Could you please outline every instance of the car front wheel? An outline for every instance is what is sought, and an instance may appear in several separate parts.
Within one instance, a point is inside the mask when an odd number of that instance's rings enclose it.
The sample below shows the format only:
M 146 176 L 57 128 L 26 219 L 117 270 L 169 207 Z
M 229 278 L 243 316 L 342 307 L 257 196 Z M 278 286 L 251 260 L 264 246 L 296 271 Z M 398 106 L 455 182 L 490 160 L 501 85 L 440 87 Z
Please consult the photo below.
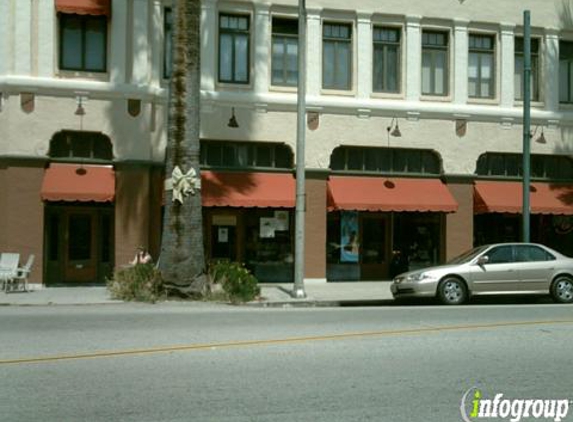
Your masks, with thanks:
M 443 304 L 450 305 L 458 305 L 464 303 L 466 300 L 468 295 L 466 286 L 462 281 L 454 277 L 450 277 L 445 279 L 439 284 L 438 289 L 438 296 L 440 300 Z
M 564 303 L 573 303 L 573 281 L 570 277 L 561 276 L 556 279 L 553 284 L 551 291 L 553 299 L 557 302 Z

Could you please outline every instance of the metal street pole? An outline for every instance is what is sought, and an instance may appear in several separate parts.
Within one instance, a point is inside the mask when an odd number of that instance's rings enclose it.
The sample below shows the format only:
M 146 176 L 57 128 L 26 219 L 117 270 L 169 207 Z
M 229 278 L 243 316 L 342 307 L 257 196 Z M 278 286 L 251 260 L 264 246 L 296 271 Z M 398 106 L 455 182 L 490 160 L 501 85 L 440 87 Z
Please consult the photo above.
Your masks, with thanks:
M 297 128 L 296 151 L 296 192 L 295 225 L 295 251 L 294 274 L 294 286 L 292 294 L 294 298 L 302 298 L 307 297 L 304 288 L 304 263 L 305 255 L 304 251 L 305 235 L 305 143 L 306 117 L 306 13 L 305 0 L 298 0 L 299 15 L 298 26 L 298 78 L 297 101 Z
M 523 219 L 522 242 L 530 242 L 530 156 L 531 134 L 530 127 L 531 123 L 530 112 L 530 91 L 531 69 L 531 53 L 530 10 L 524 11 L 524 59 L 523 82 L 523 176 L 523 194 L 522 215 Z

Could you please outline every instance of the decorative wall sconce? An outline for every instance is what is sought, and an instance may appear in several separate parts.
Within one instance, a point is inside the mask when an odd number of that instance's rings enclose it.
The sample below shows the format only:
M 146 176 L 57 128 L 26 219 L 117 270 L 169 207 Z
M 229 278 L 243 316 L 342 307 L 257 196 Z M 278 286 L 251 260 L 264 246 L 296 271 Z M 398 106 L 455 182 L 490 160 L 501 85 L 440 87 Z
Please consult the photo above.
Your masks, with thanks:
M 232 107 L 232 114 L 227 125 L 228 127 L 233 128 L 239 128 L 239 125 L 235 116 L 234 107 Z
M 541 134 L 535 140 L 536 143 L 541 144 L 545 144 L 548 142 L 547 141 L 544 135 L 544 128 L 545 127 L 537 125 L 539 126 L 536 126 L 532 134 L 531 132 L 530 138 L 534 138 L 539 128 L 541 127 Z
M 84 101 L 82 96 L 77 96 L 76 99 L 77 103 L 77 107 L 75 112 L 73 113 L 77 116 L 83 116 L 86 114 L 85 110 L 83 106 L 83 101 Z
M 391 121 L 390 125 L 387 127 L 387 131 L 390 136 L 395 137 L 401 137 L 402 135 L 400 129 L 399 130 L 398 120 L 395 116 Z

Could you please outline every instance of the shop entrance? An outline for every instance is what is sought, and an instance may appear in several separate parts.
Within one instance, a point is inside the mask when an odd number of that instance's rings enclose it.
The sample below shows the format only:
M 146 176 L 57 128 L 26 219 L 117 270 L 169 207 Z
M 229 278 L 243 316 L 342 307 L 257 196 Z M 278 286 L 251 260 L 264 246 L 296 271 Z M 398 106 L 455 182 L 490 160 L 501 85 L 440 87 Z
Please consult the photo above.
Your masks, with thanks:
M 238 225 L 240 214 L 226 209 L 225 211 L 213 213 L 207 213 L 208 227 L 207 235 L 208 255 L 209 259 L 226 259 L 232 261 L 240 260 L 241 251 L 239 249 L 238 235 L 239 235 Z
M 47 284 L 70 283 L 104 283 L 106 276 L 110 276 L 113 266 L 113 207 L 81 205 L 74 206 L 62 205 L 51 205 L 46 207 L 46 229 L 45 233 L 46 255 L 46 276 Z

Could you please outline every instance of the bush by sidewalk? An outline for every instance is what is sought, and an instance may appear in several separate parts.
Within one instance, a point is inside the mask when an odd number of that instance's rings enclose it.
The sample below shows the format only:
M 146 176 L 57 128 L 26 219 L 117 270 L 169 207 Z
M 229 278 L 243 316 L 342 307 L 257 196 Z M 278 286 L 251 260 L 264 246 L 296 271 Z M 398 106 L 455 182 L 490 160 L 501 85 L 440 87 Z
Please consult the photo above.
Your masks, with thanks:
M 165 298 L 166 294 L 160 271 L 151 263 L 145 263 L 115 270 L 112 278 L 107 280 L 107 287 L 111 294 L 112 298 L 127 301 L 136 301 L 154 303 Z
M 211 282 L 211 297 L 217 300 L 220 296 L 220 291 L 223 291 L 227 299 L 233 303 L 239 303 L 251 301 L 260 295 L 260 290 L 257 280 L 242 263 L 231 262 L 227 260 L 218 260 L 210 262 L 209 269 L 209 274 Z

